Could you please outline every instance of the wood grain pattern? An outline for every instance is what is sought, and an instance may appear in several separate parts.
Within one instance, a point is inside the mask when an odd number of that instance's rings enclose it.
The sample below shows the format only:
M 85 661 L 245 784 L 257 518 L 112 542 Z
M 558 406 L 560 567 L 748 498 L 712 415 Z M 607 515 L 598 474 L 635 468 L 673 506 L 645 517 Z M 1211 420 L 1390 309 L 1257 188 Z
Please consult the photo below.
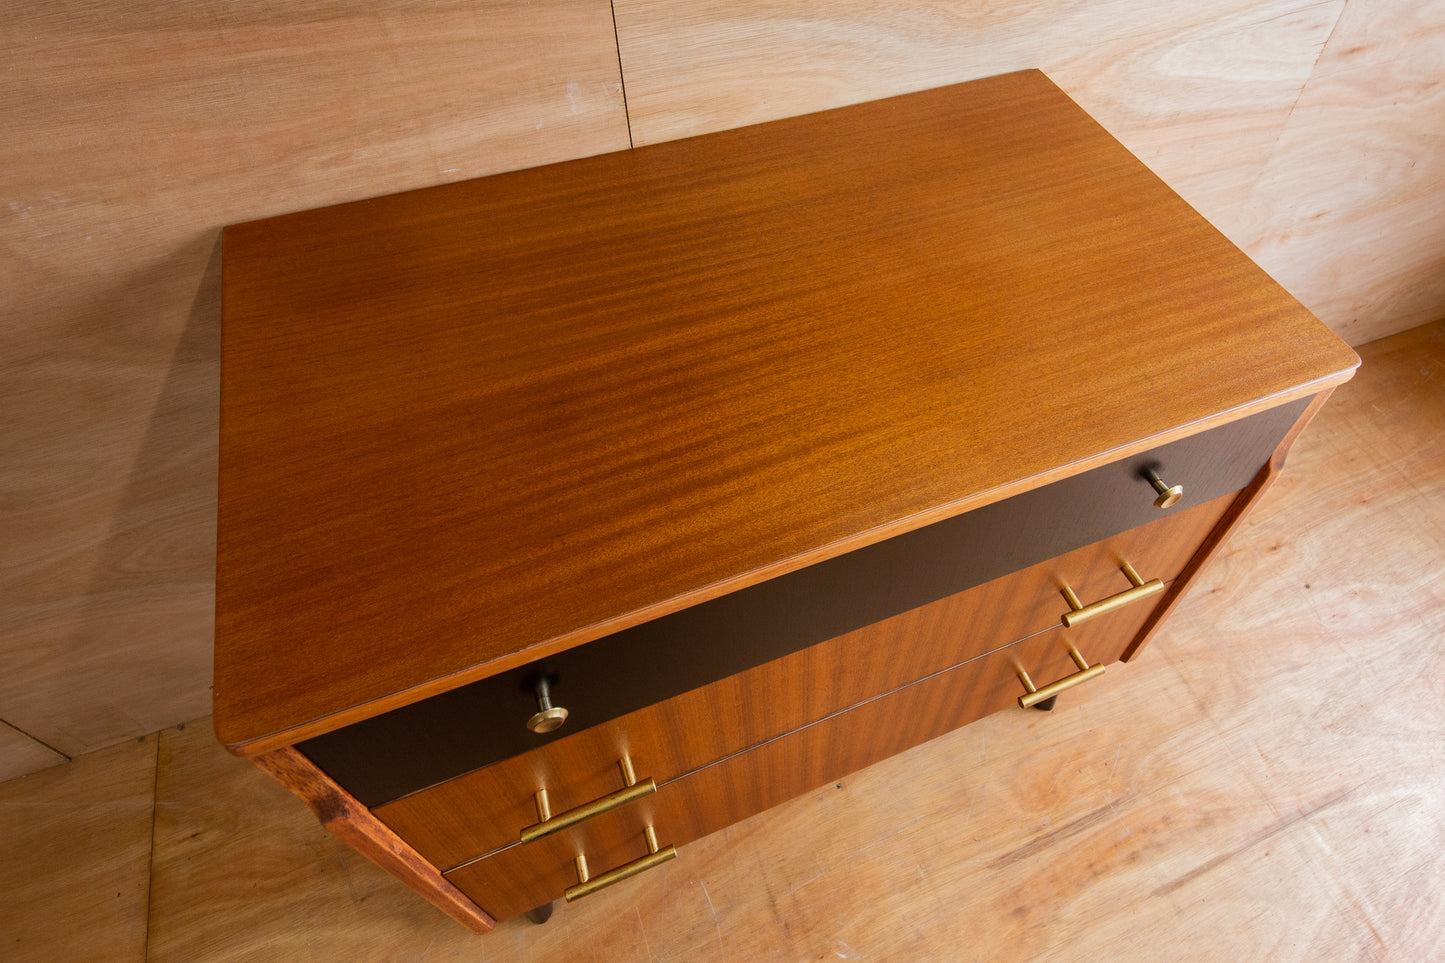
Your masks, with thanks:
M 162 731 L 155 783 L 155 840 L 152 860 L 148 958 L 159 961 L 290 959 L 307 960 L 423 958 L 429 947 L 477 947 L 476 936 L 417 897 L 400 882 L 323 829 L 312 812 L 256 766 L 230 755 L 217 743 L 207 718 L 183 728 Z
M 321 0 L 283 6 L 258 2 L 125 5 L 21 0 L 7 4 L 0 32 L 5 68 L 0 114 L 7 135 L 0 147 L 0 430 L 0 662 L 0 700 L 7 718 L 70 755 L 207 713 L 213 604 L 220 225 L 233 221 L 623 148 L 629 145 L 610 8 L 606 0 L 361 5 Z
M 1012 573 L 1247 486 L 1309 402 L 1307 398 L 921 528 L 739 591 L 297 744 L 297 748 L 366 806 L 374 807 L 666 699 Z M 553 696 L 569 711 L 566 730 L 541 738 L 516 723 L 536 713 L 535 681 L 540 673 L 553 678 Z M 1144 473 L 1152 467 L 1188 487 L 1184 503 L 1162 513 L 1154 504 L 1157 495 Z M 1136 563 L 1162 577 L 1175 569 L 1136 555 Z M 1099 568 L 1112 571 L 1114 559 Z
M 809 117 L 228 229 L 215 699 L 218 732 L 233 749 L 258 752 L 538 657 L 747 584 L 1175 438 L 1349 377 L 1355 356 L 1035 71 Z M 1171 319 L 1141 340 L 1132 319 Z
M 1441 117 L 1445 115 L 1445 86 L 1439 81 L 1445 62 L 1445 7 L 1397 0 L 1354 0 L 1341 18 L 1308 85 L 1280 133 L 1277 148 L 1252 189 L 1246 208 L 1222 227 L 1323 320 L 1355 345 L 1445 317 L 1445 150 L 1441 150 Z
M 1300 434 L 1323 407 L 1333 390 L 1326 389 L 1315 396 L 1279 444 L 1257 476 L 1236 498 L 1171 586 L 1122 657 L 1123 661 L 1131 661 L 1141 654 L 1154 634 L 1165 622 L 1198 576 L 1238 529 L 1259 499 L 1278 477 L 1283 468 L 1290 450 Z
M 0 721 L 0 783 L 69 761 L 66 757 L 11 726 Z
M 146 954 L 146 916 L 157 739 L 153 736 L 82 757 L 71 763 L 0 784 L 0 893 L 0 956 L 16 963 L 48 963 L 55 960 L 144 961 Z
M 1441 871 L 1440 705 L 1428 681 L 1419 700 L 1403 697 L 1401 679 L 1440 679 L 1443 549 L 1437 437 L 1445 427 L 1445 325 L 1365 347 L 1361 376 L 1342 389 L 1298 442 L 1285 472 L 1143 658 L 1050 715 L 996 715 L 688 847 L 683 860 L 559 912 L 547 934 L 521 921 L 501 925 L 492 938 L 520 940 L 544 960 L 592 950 L 617 958 L 930 958 L 966 947 L 965 959 L 1157 960 L 1163 946 L 1179 958 L 1432 959 L 1441 955 L 1445 901 L 1433 883 Z
M 1445 315 L 1440 232 L 1444 155 L 1437 143 L 1442 16 L 1439 5 L 1396 0 L 1341 2 L 1252 2 L 1200 5 L 1142 2 L 989 4 L 976 1 L 906 4 L 856 1 L 844 4 L 680 2 L 676 0 L 618 0 L 617 19 L 635 140 L 647 143 L 1033 66 L 1042 67 L 1126 145 L 1354 345 Z
M 1341 2 L 1233 0 L 1204 7 L 1179 3 L 1116 0 L 1084 6 L 1048 0 L 1003 4 L 966 0 L 903 4 L 854 0 L 822 6 L 804 2 L 746 3 L 686 0 L 618 0 L 615 7 L 635 143 L 652 143 L 1032 67 L 1042 68 L 1129 148 L 1206 216 L 1229 231 L 1253 183 L 1273 155 L 1275 143 L 1345 5 Z
M 1445 810 L 1441 783 L 1439 686 L 1444 606 L 1439 436 L 1445 429 L 1445 324 L 1365 346 L 1361 375 L 1340 390 L 1292 450 L 1289 465 L 1143 658 L 1049 715 L 1000 713 L 691 846 L 683 861 L 558 913 L 566 932 L 539 933 L 523 921 L 502 924 L 490 939 L 520 941 L 546 960 L 595 949 L 617 959 L 847 956 L 925 958 L 967 947 L 972 959 L 1156 960 L 1165 946 L 1182 958 L 1431 959 L 1441 956 L 1445 902 L 1437 888 Z M 1422 699 L 1403 697 L 1402 677 L 1424 685 Z
M 1207 641 L 1212 655 L 1199 654 L 1206 643 L 1187 623 L 1166 634 L 1173 640 L 1170 655 L 1215 720 L 1249 709 L 1248 692 L 1211 677 L 1210 664 L 1237 655 L 1253 635 L 1295 625 L 1299 635 L 1259 651 L 1259 668 L 1276 680 L 1273 690 L 1282 714 L 1327 730 L 1336 727 L 1361 735 L 1394 724 L 1399 740 L 1381 748 L 1383 756 L 1341 768 L 1311 753 L 1290 762 L 1344 788 L 1392 766 L 1435 766 L 1440 754 L 1422 733 L 1438 723 L 1439 711 L 1431 704 L 1439 687 L 1440 644 L 1426 640 L 1445 614 L 1445 454 L 1433 440 L 1445 427 L 1445 324 L 1434 324 L 1368 346 L 1367 363 L 1380 367 L 1378 377 L 1360 390 L 1337 392 L 1329 410 L 1331 431 L 1310 445 L 1315 432 L 1306 435 L 1268 502 L 1277 502 L 1280 510 L 1248 523 L 1240 536 L 1267 553 L 1251 568 L 1249 556 L 1232 546 L 1202 581 L 1200 598 L 1187 604 L 1198 622 L 1228 630 Z M 1272 566 L 1290 572 L 1295 589 L 1288 602 L 1271 609 L 1253 604 L 1252 573 Z M 1285 764 L 1278 746 L 1261 759 L 1261 784 L 1270 785 L 1269 768 Z M 1376 520 L 1367 537 L 1346 532 L 1349 520 L 1363 513 Z M 1311 522 L 1296 538 L 1284 539 L 1284 526 L 1304 511 Z M 1390 630 L 1372 643 L 1372 618 Z M 1351 692 L 1350 673 L 1362 672 L 1359 688 Z M 1348 470 L 1359 465 L 1379 465 L 1370 472 Z M 1256 738 L 1262 746 L 1278 737 Z M 1382 702 L 1387 690 L 1398 698 Z
M 261 4 L 136 5 L 10 2 L 0 32 L 7 68 L 0 108 L 9 135 L 1 148 L 0 365 L 0 480 L 8 505 L 0 523 L 0 645 L 7 668 L 0 699 L 16 721 L 71 754 L 205 713 L 210 667 L 218 275 L 208 270 L 222 222 L 619 148 L 627 142 L 608 5 L 584 0 L 531 4 L 388 4 L 384 10 L 315 1 L 283 11 Z M 704 72 L 684 110 L 808 110 L 902 90 L 890 77 L 921 88 L 1015 67 L 1045 65 L 1132 149 L 1356 344 L 1428 316 L 1440 304 L 1432 185 L 1440 183 L 1430 89 L 1438 67 L 1437 3 L 1355 2 L 1322 57 L 1318 78 L 1298 94 L 1343 3 L 1091 4 L 1077 15 L 1060 3 L 839 5 L 740 7 L 756 24 L 717 18 L 718 6 L 617 3 L 634 107 L 659 87 L 681 90 Z M 1252 199 L 1250 178 L 1269 157 L 1269 173 Z
M 486 933 L 495 922 L 446 881 L 436 868 L 383 824 L 367 809 L 318 770 L 293 747 L 253 757 L 252 761 L 279 782 L 302 798 L 314 811 L 324 828 L 412 889 L 473 933 Z
M 1070 640 L 1095 660 L 1112 664 L 1142 625 L 1151 606 L 1121 610 L 1073 630 L 1058 628 L 870 701 L 660 786 L 657 793 L 569 830 L 531 844 L 516 846 L 448 872 L 447 878 L 500 919 L 512 917 L 558 897 L 576 879 L 572 856 L 580 850 L 598 873 L 646 854 L 642 827 L 654 825 L 661 844 L 681 845 L 712 834 L 823 785 L 1012 705 L 1024 691 L 1016 673 L 1023 667 L 1039 686 L 1076 672 L 1064 644 Z
M 388 4 L 384 10 L 319 0 L 282 11 L 260 4 L 114 5 L 10 2 L 0 32 L 7 68 L 0 108 L 9 136 L 0 148 L 0 316 L 1 485 L 8 497 L 0 526 L 0 645 L 7 668 L 0 699 L 18 723 L 71 754 L 205 713 L 210 667 L 218 276 L 209 269 L 222 222 L 619 148 L 628 143 L 609 8 L 600 2 Z M 1440 183 L 1430 86 L 1438 72 L 1437 4 L 1356 1 L 1322 57 L 1318 78 L 1298 94 L 1343 3 L 1094 3 L 1078 12 L 1056 2 L 828 6 L 729 6 L 757 24 L 716 18 L 717 6 L 618 2 L 633 101 L 652 95 L 646 70 L 666 89 L 708 71 L 691 96 L 704 115 L 726 100 L 745 109 L 809 110 L 903 90 L 890 77 L 921 88 L 1015 67 L 1045 65 L 1124 142 L 1356 344 L 1422 318 L 1440 305 L 1432 185 Z M 1252 172 L 1272 156 L 1262 187 L 1250 198 Z M 658 32 L 643 59 L 638 28 Z M 766 84 L 738 95 L 750 76 Z
M 1434 325 L 1364 347 L 1364 365 L 1300 438 L 1282 475 L 1142 660 L 1116 668 L 1050 713 L 1001 712 L 687 846 L 685 858 L 559 911 L 544 927 L 515 918 L 479 940 L 325 832 L 289 792 L 215 742 L 206 719 L 164 736 L 149 945 L 155 960 L 476 958 L 558 963 L 597 958 L 612 961 L 836 958 L 1127 961 L 1228 958 L 1302 963 L 1334 959 L 1445 959 L 1445 895 L 1440 889 L 1445 801 L 1440 780 L 1445 596 L 1438 437 L 1445 431 L 1445 325 Z M 67 867 L 78 902 L 108 894 L 86 882 L 104 851 L 87 845 Z M 1 869 L 36 878 L 53 866 L 26 847 L 10 847 Z M 43 928 L 46 962 L 62 957 L 74 929 Z M 66 793 L 30 796 L 28 779 L 2 787 L 7 798 L 65 805 Z M 143 782 L 156 778 L 152 760 L 132 757 Z M 111 823 L 91 837 L 120 835 Z
M 1381 958 L 1430 959 L 1445 953 L 1445 907 L 1435 895 L 1414 900 L 1406 892 L 1445 871 L 1440 855 L 1445 838 L 1441 692 L 1445 591 L 1445 459 L 1436 441 L 1445 430 L 1445 324 L 1436 323 L 1366 346 L 1362 353 L 1369 380 L 1337 390 L 1329 406 L 1296 446 L 1287 470 L 1164 632 L 1152 656 L 1170 661 L 1265 803 L 1276 846 L 1293 848 L 1323 894 L 1301 918 L 1294 953 L 1339 946 Z M 1202 858 L 1177 890 L 1187 898 L 1207 888 L 1210 873 L 1234 854 L 1223 853 L 1213 862 Z M 1269 874 L 1271 845 L 1238 857 L 1259 880 Z M 1217 667 L 1243 659 L 1252 666 L 1248 680 L 1219 672 Z M 1319 903 L 1336 906 L 1339 919 L 1323 918 Z
M 859 630 L 578 733 L 560 741 L 377 808 L 377 816 L 443 870 L 516 841 L 520 828 L 535 821 L 534 791 L 546 787 L 556 813 L 621 788 L 616 761 L 626 751 L 641 777 L 665 782 L 728 755 L 1054 626 L 1067 606 L 1057 587 L 1068 583 L 1088 601 L 1129 587 L 1116 567 L 1117 558 L 1129 558 L 1151 577 L 1173 578 L 1234 499 L 1224 497 Z M 1107 634 L 1122 631 L 1110 618 L 1095 623 Z M 1094 640 L 1093 628 L 1081 631 L 1085 643 Z

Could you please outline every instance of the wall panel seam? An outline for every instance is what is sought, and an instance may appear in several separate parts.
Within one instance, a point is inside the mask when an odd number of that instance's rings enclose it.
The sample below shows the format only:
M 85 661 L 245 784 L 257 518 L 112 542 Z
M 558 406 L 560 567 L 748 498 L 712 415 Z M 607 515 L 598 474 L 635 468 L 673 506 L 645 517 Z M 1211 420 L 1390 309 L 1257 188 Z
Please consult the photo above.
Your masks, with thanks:
M 34 742 L 59 756 L 67 763 L 73 761 L 72 756 L 60 750 L 22 728 L 4 719 L 0 719 L 0 725 L 3 725 L 13 730 L 22 736 Z
M 609 0 L 609 8 L 611 13 L 614 30 L 614 39 L 617 51 L 619 76 L 619 85 L 624 107 L 624 114 L 628 131 L 630 148 L 635 147 L 630 120 L 630 111 L 628 103 L 624 70 L 615 7 L 615 0 Z

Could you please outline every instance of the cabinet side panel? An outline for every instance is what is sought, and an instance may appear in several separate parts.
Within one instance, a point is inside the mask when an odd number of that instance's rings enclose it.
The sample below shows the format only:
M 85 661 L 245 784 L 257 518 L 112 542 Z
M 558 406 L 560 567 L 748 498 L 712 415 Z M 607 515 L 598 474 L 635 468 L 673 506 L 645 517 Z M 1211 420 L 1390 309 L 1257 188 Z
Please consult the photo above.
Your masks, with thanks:
M 1334 388 L 1330 388 L 1316 394 L 1294 423 L 1251 483 L 1240 492 L 1222 518 L 1178 576 L 1139 634 L 1123 655 L 1122 661 L 1128 662 L 1137 657 L 1170 614 L 1191 583 L 1239 527 L 1262 495 L 1273 483 L 1282 469 L 1290 449 L 1299 435 L 1327 401 Z

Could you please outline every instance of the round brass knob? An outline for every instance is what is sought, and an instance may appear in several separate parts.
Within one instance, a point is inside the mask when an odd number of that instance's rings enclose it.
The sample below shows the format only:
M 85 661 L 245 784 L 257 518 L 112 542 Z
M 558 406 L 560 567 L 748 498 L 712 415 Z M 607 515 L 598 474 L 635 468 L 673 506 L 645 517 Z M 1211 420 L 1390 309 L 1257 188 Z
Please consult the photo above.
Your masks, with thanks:
M 551 707 L 533 714 L 527 721 L 527 728 L 538 734 L 545 734 L 555 730 L 565 723 L 569 713 L 564 707 Z
M 1173 506 L 1182 499 L 1184 492 L 1183 485 L 1167 486 L 1152 467 L 1145 472 L 1147 477 L 1158 494 L 1154 502 L 1155 508 L 1166 509 Z
M 561 727 L 567 719 L 569 714 L 566 708 L 552 705 L 550 694 L 550 681 L 544 678 L 536 683 L 535 689 L 539 710 L 527 719 L 526 726 L 530 731 L 539 734 L 549 733 Z

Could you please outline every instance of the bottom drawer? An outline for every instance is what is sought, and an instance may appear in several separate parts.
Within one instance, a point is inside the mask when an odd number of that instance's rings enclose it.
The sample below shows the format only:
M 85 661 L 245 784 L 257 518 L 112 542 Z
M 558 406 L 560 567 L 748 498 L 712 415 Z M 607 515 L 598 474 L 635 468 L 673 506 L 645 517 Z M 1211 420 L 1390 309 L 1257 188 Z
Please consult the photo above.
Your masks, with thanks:
M 452 869 L 446 877 L 496 919 L 505 919 L 561 897 L 567 887 L 577 882 L 575 859 L 582 852 L 594 877 L 648 854 L 645 831 L 651 825 L 661 846 L 685 844 L 1015 703 L 1026 692 L 1017 674 L 1024 669 L 1038 687 L 1078 672 L 1068 649 L 1073 644 L 1092 664 L 1116 662 L 1153 607 L 1137 606 L 1073 628 L 1048 631 L 906 686 L 660 784 L 657 792 L 585 823 L 569 833 L 511 847 Z

